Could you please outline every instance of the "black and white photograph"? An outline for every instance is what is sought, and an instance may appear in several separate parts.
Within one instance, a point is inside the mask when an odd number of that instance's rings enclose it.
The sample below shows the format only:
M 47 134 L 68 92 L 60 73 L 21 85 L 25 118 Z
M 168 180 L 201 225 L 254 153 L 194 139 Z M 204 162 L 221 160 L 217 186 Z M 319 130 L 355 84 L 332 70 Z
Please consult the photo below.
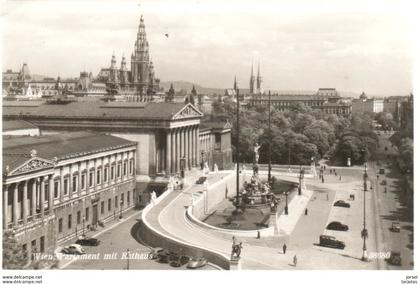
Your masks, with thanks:
M 166 274 L 165 282 L 209 282 L 210 278 L 238 282 L 274 281 L 279 282 L 313 281 L 353 283 L 357 281 L 410 284 L 417 284 L 414 229 L 415 212 L 414 175 L 414 106 L 419 42 L 414 1 L 269 0 L 265 1 L 153 0 L 102 1 L 96 0 L 6 0 L 1 3 L 2 129 L 2 283 L 25 284 L 60 283 L 114 283 L 121 280 L 146 282 Z M 375 279 L 363 280 L 367 272 L 374 273 Z M 219 274 L 224 270 L 237 272 Z

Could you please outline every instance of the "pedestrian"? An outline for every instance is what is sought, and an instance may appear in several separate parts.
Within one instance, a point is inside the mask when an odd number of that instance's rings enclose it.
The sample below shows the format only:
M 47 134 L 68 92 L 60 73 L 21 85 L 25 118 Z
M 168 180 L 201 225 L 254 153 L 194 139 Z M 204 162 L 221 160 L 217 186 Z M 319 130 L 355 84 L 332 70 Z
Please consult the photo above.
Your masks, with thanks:
M 325 182 L 324 177 L 323 175 L 322 177 L 322 183 L 324 183 Z
M 327 202 L 329 200 L 329 196 L 327 192 L 326 198 Z
M 330 174 L 332 174 L 332 169 L 330 169 Z
M 337 176 L 337 172 L 335 171 L 334 170 L 335 176 Z
M 384 192 L 387 193 L 387 187 L 385 185 Z
M 342 180 L 342 176 L 340 174 L 339 178 L 340 182 Z
M 308 209 L 306 207 L 305 211 L 305 215 L 308 215 Z
M 297 257 L 298 256 L 294 255 L 293 260 L 294 265 L 296 268 L 297 264 Z
M 287 247 L 285 243 L 283 246 L 283 254 L 286 254 Z
M 260 232 L 258 229 L 257 234 L 257 239 L 261 239 Z

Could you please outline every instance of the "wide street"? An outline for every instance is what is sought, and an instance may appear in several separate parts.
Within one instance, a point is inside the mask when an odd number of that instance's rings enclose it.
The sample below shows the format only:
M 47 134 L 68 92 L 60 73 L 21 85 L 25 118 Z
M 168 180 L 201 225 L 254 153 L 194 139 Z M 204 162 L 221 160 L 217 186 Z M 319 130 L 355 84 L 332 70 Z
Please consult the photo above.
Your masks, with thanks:
M 318 177 L 306 179 L 307 188 L 312 194 L 307 205 L 308 215 L 300 213 L 289 235 L 285 234 L 260 239 L 252 238 L 240 238 L 244 245 L 242 260 L 242 269 L 366 269 L 370 270 L 383 269 L 413 269 L 413 233 L 412 212 L 401 199 L 404 190 L 400 188 L 396 169 L 393 165 L 382 161 L 380 165 L 387 171 L 377 179 L 378 168 L 374 162 L 369 163 L 367 191 L 363 192 L 363 167 L 327 167 L 324 184 Z M 64 266 L 68 269 L 127 269 L 127 265 L 131 269 L 175 269 L 166 264 L 160 264 L 153 260 L 140 259 L 127 261 L 121 257 L 128 249 L 130 253 L 146 254 L 151 250 L 139 240 L 137 236 L 139 214 L 132 211 L 125 213 L 126 217 L 131 216 L 122 222 L 115 221 L 108 230 L 97 237 L 102 241 L 99 247 L 87 247 L 87 253 L 101 253 L 101 260 L 78 260 Z M 184 218 L 185 205 L 190 204 L 191 194 L 202 188 L 193 184 L 182 192 L 173 192 L 164 201 L 153 208 L 147 216 L 149 223 L 160 231 L 177 239 L 222 253 L 226 255 L 230 255 L 231 239 L 200 229 L 191 224 Z M 342 250 L 322 247 L 318 246 L 320 234 L 331 235 L 344 242 L 347 246 Z M 364 193 L 366 198 L 366 225 L 369 234 L 367 241 L 368 261 L 361 261 L 363 242 L 361 232 L 363 225 L 363 203 Z M 391 266 L 386 263 L 383 258 L 391 249 L 400 251 L 403 259 L 401 267 Z M 339 221 L 349 226 L 349 230 L 345 232 L 326 230 L 326 226 L 333 221 Z M 395 233 L 388 230 L 395 219 L 401 223 L 401 233 Z M 350 208 L 336 207 L 332 204 L 338 200 L 343 200 L 351 204 Z M 384 148 L 387 142 L 388 136 L 382 135 L 380 147 Z M 104 254 L 116 254 L 115 259 L 103 259 Z M 294 255 L 299 259 L 296 267 L 291 263 Z M 382 180 L 387 180 L 387 193 L 381 184 Z M 283 244 L 287 244 L 287 252 L 283 255 L 282 248 Z M 209 178 L 210 184 L 220 178 Z M 297 213 L 290 210 L 288 218 Z M 351 194 L 355 196 L 354 200 L 350 199 Z

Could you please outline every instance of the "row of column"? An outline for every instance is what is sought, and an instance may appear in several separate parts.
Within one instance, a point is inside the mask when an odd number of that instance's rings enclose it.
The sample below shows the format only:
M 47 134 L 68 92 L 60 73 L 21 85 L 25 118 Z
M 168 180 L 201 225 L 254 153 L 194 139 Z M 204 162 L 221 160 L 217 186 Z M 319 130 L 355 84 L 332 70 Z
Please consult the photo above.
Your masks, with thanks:
M 199 125 L 194 125 L 167 130 L 166 134 L 166 138 L 165 157 L 166 157 L 165 168 L 168 174 L 172 173 L 176 173 L 181 171 L 181 158 L 185 157 L 185 170 L 190 169 L 193 167 L 197 166 L 199 159 Z
M 53 183 L 52 174 L 41 177 L 26 180 L 16 183 L 5 185 L 3 192 L 3 227 L 7 229 L 7 225 L 9 218 L 9 203 L 8 205 L 9 198 L 9 194 L 11 194 L 12 200 L 11 204 L 12 206 L 12 222 L 14 226 L 18 225 L 20 219 L 25 224 L 30 216 L 33 219 L 37 217 L 43 217 L 45 214 L 45 204 L 48 200 L 47 206 L 48 214 L 52 214 L 54 205 L 53 204 Z M 19 191 L 22 190 L 22 197 L 19 207 Z M 30 194 L 29 193 L 29 188 L 31 189 Z

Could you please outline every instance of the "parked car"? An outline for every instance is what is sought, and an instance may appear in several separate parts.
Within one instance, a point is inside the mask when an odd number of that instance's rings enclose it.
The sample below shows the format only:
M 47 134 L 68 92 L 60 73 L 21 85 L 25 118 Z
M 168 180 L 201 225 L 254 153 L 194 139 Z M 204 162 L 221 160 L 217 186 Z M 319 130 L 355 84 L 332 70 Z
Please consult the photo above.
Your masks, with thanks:
M 196 184 L 202 184 L 206 181 L 207 177 L 200 177 L 196 182 Z
M 397 251 L 391 251 L 390 257 L 386 259 L 387 263 L 393 265 L 401 265 L 402 258 L 401 257 L 401 253 Z
M 190 259 L 188 256 L 182 255 L 179 260 L 182 266 L 183 265 L 184 265 L 188 263 Z
M 171 261 L 170 264 L 169 262 L 170 266 L 175 267 L 180 267 L 182 265 L 180 261 L 178 260 L 174 261 Z
M 68 254 L 72 254 L 81 255 L 86 253 L 86 252 L 83 247 L 79 244 L 70 244 L 72 245 L 65 246 L 61 251 L 61 253 Z
M 335 206 L 339 207 L 343 207 L 350 208 L 350 204 L 342 200 L 339 200 L 335 202 L 334 205 Z
M 347 231 L 348 231 L 348 226 L 339 222 L 335 221 L 334 221 L 330 223 L 329 223 L 327 227 L 328 230 Z
M 98 246 L 100 244 L 100 240 L 99 240 L 95 238 L 83 237 L 81 237 L 77 239 L 76 244 L 82 245 L 85 246 Z
M 344 249 L 345 247 L 345 243 L 336 239 L 335 237 L 326 235 L 321 235 L 320 238 L 320 246 L 329 247 L 333 248 Z
M 187 268 L 194 269 L 202 267 L 206 265 L 207 265 L 207 259 L 203 258 L 193 258 L 195 259 L 190 259 L 187 265 Z
M 149 259 L 156 260 L 154 259 L 158 259 L 158 256 L 159 252 L 163 250 L 162 248 L 158 247 L 154 248 L 153 248 L 151 252 L 149 254 Z
M 400 223 L 398 222 L 392 222 L 391 229 L 391 231 L 396 232 L 400 232 Z
M 379 174 L 385 174 L 385 170 L 386 169 L 383 168 L 379 169 Z

